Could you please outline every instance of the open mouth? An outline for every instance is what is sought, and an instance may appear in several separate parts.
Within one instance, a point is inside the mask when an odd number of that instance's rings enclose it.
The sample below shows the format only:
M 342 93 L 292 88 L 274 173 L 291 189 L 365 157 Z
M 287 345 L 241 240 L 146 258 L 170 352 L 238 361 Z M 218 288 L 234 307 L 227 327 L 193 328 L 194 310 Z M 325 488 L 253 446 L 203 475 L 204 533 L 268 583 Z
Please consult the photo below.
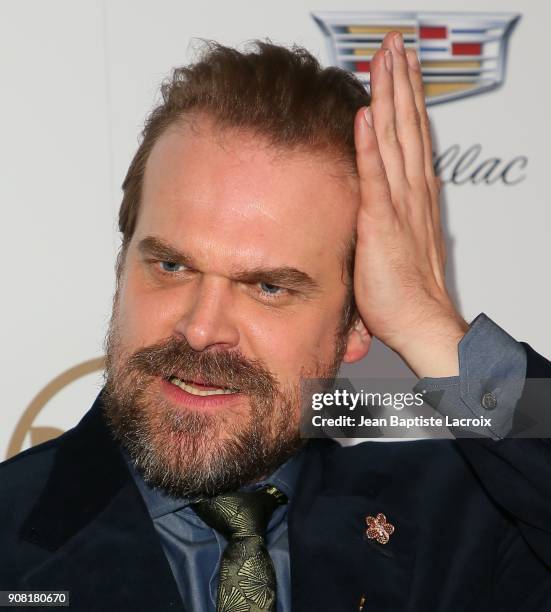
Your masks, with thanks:
M 172 384 L 193 395 L 202 396 L 235 394 L 239 392 L 237 389 L 208 385 L 194 381 L 183 380 L 172 375 L 168 380 Z

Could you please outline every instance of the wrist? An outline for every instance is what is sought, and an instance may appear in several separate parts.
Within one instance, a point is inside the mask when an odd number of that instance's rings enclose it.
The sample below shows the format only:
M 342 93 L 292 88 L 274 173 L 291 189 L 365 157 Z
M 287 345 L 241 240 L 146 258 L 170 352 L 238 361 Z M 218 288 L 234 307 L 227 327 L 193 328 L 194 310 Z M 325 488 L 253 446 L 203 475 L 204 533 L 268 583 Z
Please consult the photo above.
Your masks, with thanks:
M 413 326 L 406 333 L 400 334 L 400 338 L 391 347 L 406 363 L 418 378 L 430 377 L 435 378 L 455 376 L 459 376 L 458 344 L 469 329 L 469 325 L 456 311 L 440 316 L 429 317 L 424 324 Z

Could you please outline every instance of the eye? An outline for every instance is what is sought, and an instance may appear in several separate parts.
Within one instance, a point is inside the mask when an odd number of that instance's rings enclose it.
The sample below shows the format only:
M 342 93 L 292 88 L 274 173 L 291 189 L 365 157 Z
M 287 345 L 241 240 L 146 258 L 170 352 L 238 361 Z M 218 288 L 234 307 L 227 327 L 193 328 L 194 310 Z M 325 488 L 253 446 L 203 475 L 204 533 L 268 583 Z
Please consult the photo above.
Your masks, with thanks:
M 159 262 L 162 271 L 169 273 L 175 273 L 180 272 L 186 269 L 186 268 L 183 264 L 179 264 L 174 262 L 166 261 Z
M 276 285 L 264 282 L 259 282 L 258 285 L 262 292 L 270 296 L 278 296 L 284 294 L 285 289 Z

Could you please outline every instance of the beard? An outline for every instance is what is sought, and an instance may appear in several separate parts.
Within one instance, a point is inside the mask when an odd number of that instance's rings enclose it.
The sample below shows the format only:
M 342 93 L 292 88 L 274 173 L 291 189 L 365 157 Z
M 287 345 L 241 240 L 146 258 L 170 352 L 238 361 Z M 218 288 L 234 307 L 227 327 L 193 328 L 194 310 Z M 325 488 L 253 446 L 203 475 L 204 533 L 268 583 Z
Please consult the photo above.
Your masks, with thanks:
M 336 333 L 335 350 L 329 362 L 317 361 L 309 368 L 302 368 L 296 383 L 282 386 L 262 361 L 246 359 L 238 350 L 212 352 L 194 350 L 185 339 L 172 337 L 130 353 L 124 349 L 117 321 L 117 296 L 115 296 L 113 313 L 105 342 L 106 350 L 105 386 L 102 397 L 108 426 L 146 482 L 174 497 L 210 496 L 252 483 L 268 475 L 300 449 L 307 442 L 300 437 L 301 377 L 334 380 L 346 348 L 342 326 Z M 222 409 L 209 413 L 174 405 L 161 393 L 160 384 L 173 376 L 185 380 L 202 380 L 214 386 L 236 389 L 241 394 L 240 411 Z

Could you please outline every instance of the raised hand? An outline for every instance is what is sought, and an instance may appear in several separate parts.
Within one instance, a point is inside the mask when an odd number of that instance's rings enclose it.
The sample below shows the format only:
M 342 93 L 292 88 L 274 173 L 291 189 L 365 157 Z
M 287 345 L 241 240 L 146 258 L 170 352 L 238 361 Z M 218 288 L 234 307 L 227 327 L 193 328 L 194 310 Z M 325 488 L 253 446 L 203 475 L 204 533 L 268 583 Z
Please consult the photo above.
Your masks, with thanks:
M 356 113 L 355 134 L 361 193 L 361 203 L 358 212 L 354 288 L 363 333 L 375 336 L 398 353 L 418 376 L 452 376 L 458 373 L 457 344 L 468 328 L 452 301 L 445 284 L 445 246 L 440 225 L 439 182 L 433 171 L 430 129 L 425 104 L 420 64 L 413 50 L 406 50 L 400 33 L 390 32 L 371 62 L 372 105 Z

